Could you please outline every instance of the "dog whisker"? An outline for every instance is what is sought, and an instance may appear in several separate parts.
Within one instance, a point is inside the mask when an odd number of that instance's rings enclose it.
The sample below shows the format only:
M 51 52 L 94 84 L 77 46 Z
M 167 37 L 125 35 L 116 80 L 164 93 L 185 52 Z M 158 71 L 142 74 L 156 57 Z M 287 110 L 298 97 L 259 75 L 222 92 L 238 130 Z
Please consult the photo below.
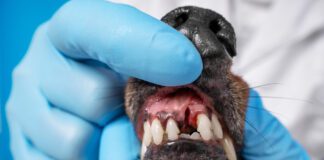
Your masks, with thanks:
M 251 89 L 259 88 L 264 87 L 276 85 L 281 85 L 281 83 L 266 83 L 268 84 L 264 84 L 250 87 L 246 88 L 243 88 L 239 91 L 242 91 L 243 89 L 243 91 Z

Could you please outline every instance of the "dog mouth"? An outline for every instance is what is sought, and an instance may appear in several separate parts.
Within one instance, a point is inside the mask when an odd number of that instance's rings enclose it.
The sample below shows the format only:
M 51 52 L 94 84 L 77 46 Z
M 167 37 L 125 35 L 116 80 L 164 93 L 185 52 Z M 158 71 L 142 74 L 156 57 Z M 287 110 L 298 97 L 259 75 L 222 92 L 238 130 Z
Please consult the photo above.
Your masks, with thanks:
M 228 133 L 227 128 L 222 117 L 215 109 L 213 100 L 206 94 L 197 87 L 193 85 L 185 85 L 187 86 L 175 87 L 163 87 L 157 90 L 154 94 L 147 97 L 137 116 L 136 127 L 136 131 L 139 138 L 142 142 L 141 159 L 147 159 L 144 157 L 154 157 L 154 154 L 160 154 L 164 152 L 171 155 L 173 151 L 177 153 L 174 155 L 187 155 L 187 157 L 194 153 L 196 157 L 200 154 L 207 154 L 211 158 L 235 160 L 236 158 L 236 154 L 232 139 Z

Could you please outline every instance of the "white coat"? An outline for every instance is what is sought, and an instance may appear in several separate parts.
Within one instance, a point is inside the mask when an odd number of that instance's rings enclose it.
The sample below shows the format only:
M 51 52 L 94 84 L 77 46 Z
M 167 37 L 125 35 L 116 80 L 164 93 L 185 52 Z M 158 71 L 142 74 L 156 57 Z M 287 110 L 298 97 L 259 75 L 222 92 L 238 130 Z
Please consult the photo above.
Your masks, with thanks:
M 324 0 L 176 0 L 115 0 L 113 1 L 129 4 L 159 19 L 169 11 L 177 7 L 187 5 L 193 5 L 211 9 L 221 14 L 232 23 L 237 35 L 237 51 L 238 55 L 234 60 L 233 71 L 240 75 L 249 83 L 250 87 L 254 87 L 261 94 L 265 107 L 271 112 L 289 129 L 292 134 L 306 149 L 310 154 L 313 159 L 324 159 L 324 67 Z

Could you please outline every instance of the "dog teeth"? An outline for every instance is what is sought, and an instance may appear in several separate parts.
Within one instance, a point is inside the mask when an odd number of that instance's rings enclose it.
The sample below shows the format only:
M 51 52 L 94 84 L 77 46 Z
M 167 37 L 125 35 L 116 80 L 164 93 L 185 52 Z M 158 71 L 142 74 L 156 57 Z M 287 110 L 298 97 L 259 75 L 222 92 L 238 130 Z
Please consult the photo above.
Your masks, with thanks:
M 236 154 L 235 149 L 233 143 L 231 139 L 228 135 L 223 133 L 222 127 L 218 118 L 216 114 L 211 114 L 211 121 L 206 114 L 199 114 L 197 117 L 197 132 L 193 132 L 191 135 L 186 133 L 181 133 L 177 123 L 174 119 L 170 118 L 167 120 L 165 131 L 159 119 L 154 119 L 151 124 L 147 120 L 143 126 L 144 130 L 142 146 L 141 153 L 141 159 L 143 159 L 148 146 L 153 142 L 154 144 L 159 145 L 162 143 L 163 139 L 167 139 L 171 141 L 177 140 L 179 138 L 189 139 L 196 140 L 202 140 L 207 141 L 212 140 L 216 140 L 221 143 L 227 156 L 229 160 L 236 160 Z
M 190 139 L 190 135 L 185 133 L 182 133 L 178 136 L 181 138 Z
M 151 142 L 152 138 L 151 129 L 149 122 L 148 121 L 144 123 L 144 128 L 143 143 L 146 145 L 144 146 L 149 146 Z
M 236 159 L 236 154 L 234 146 L 232 142 L 231 138 L 229 138 L 229 137 L 225 135 L 221 142 L 222 142 L 223 147 L 227 156 L 229 160 L 236 160 L 237 158 Z
M 168 140 L 176 140 L 178 139 L 178 135 L 180 132 L 180 131 L 177 125 L 176 121 L 171 118 L 170 118 L 167 123 L 166 130 L 166 132 L 168 136 Z
M 201 140 L 201 137 L 199 133 L 197 132 L 193 132 L 190 137 L 191 139 L 196 140 Z
M 147 149 L 147 145 L 146 147 L 144 143 L 142 144 L 141 153 L 141 160 L 143 160 Z
M 163 139 L 164 130 L 163 129 L 161 123 L 158 119 L 154 119 L 151 126 L 151 131 L 153 138 L 153 142 L 157 145 L 161 144 L 161 143 Z
M 223 137 L 223 133 L 221 125 L 216 115 L 214 114 L 212 114 L 212 121 L 211 119 L 212 125 L 212 129 L 214 134 L 217 140 L 218 139 L 222 139 Z
M 202 138 L 202 139 L 207 141 L 212 139 L 213 135 L 212 131 L 211 130 L 211 123 L 208 117 L 206 116 L 208 115 L 203 114 L 199 114 L 197 118 L 197 130 L 200 134 Z

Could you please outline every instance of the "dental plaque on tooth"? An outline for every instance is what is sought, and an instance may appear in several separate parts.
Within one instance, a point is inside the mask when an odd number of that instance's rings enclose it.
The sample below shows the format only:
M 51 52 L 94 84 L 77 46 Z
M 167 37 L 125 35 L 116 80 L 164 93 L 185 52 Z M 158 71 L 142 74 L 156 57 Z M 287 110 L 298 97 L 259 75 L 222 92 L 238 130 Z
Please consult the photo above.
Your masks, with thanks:
M 167 87 L 154 84 L 135 78 L 130 78 L 127 85 L 125 95 L 125 108 L 128 115 L 134 124 L 136 131 L 138 137 L 142 143 L 140 158 L 143 160 L 209 160 L 213 159 L 222 160 L 233 160 L 240 159 L 239 154 L 243 144 L 243 133 L 245 116 L 245 112 L 248 96 L 248 90 L 242 90 L 242 88 L 248 88 L 247 84 L 239 77 L 233 74 L 230 69 L 232 62 L 232 57 L 236 55 L 235 46 L 235 35 L 232 26 L 220 15 L 213 11 L 191 6 L 177 8 L 170 12 L 161 20 L 176 29 L 185 35 L 195 46 L 200 53 L 204 66 L 202 73 L 198 79 L 192 83 L 187 85 L 171 87 Z

